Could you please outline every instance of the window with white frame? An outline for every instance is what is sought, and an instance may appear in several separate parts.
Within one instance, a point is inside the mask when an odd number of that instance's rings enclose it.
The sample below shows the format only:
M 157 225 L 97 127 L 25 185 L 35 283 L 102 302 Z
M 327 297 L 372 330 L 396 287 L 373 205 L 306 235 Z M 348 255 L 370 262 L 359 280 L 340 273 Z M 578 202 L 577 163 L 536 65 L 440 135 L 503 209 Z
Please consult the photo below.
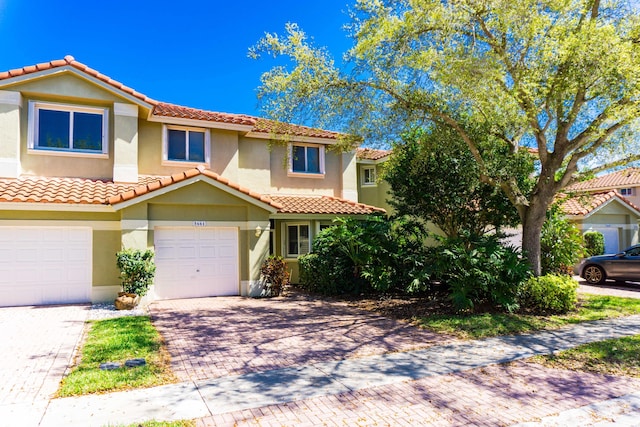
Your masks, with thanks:
M 621 189 L 620 190 L 620 194 L 624 196 L 632 196 L 633 194 L 633 188 L 623 188 Z
M 31 101 L 29 105 L 29 119 L 28 145 L 29 149 L 56 152 L 74 152 L 90 154 L 108 154 L 108 109 L 100 108 Z
M 319 175 L 324 174 L 324 147 L 320 145 L 296 144 L 292 144 L 290 147 L 290 165 L 289 172 L 295 174 L 312 174 Z
M 208 130 L 200 128 L 193 128 L 177 126 L 165 126 L 164 133 L 164 160 L 169 161 L 203 163 L 209 163 L 210 139 Z
M 368 186 L 376 185 L 377 181 L 376 180 L 376 170 L 375 166 L 366 166 L 362 167 L 362 185 L 370 185 Z
M 310 252 L 310 243 L 309 224 L 286 224 L 286 234 L 285 238 L 286 244 L 286 254 L 288 258 L 295 258 Z

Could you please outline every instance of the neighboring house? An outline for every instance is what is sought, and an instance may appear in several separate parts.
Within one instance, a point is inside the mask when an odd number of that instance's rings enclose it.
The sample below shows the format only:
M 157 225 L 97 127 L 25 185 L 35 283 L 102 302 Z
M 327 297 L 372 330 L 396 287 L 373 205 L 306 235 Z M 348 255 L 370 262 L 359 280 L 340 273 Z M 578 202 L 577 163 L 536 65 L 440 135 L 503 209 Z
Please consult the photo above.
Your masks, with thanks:
M 590 180 L 575 183 L 566 188 L 566 193 L 570 195 L 569 199 L 563 202 L 562 207 L 568 218 L 575 222 L 583 232 L 594 230 L 601 232 L 605 237 L 605 253 L 615 253 L 639 242 L 638 225 L 640 218 L 640 168 L 628 168 L 619 171 L 597 177 Z
M 391 150 L 385 150 L 366 148 L 358 148 L 356 152 L 357 162 L 358 192 L 358 200 L 362 203 L 375 206 L 383 207 L 389 214 L 393 212 L 393 208 L 388 203 L 390 187 L 388 183 L 381 178 L 384 164 L 389 158 L 391 154 Z
M 354 152 L 337 154 L 326 148 L 335 143 L 340 134 L 287 124 L 286 143 L 268 144 L 277 137 L 274 122 L 245 115 L 210 112 L 156 101 L 68 57 L 62 59 L 0 73 L 0 282 L 0 304 L 4 306 L 113 300 L 120 287 L 114 254 L 122 248 L 154 248 L 157 271 L 152 297 L 164 299 L 221 295 L 257 295 L 260 291 L 260 264 L 269 253 L 285 256 L 297 275 L 297 257 L 309 251 L 314 235 L 338 215 L 367 215 L 384 209 L 357 202 L 360 184 Z

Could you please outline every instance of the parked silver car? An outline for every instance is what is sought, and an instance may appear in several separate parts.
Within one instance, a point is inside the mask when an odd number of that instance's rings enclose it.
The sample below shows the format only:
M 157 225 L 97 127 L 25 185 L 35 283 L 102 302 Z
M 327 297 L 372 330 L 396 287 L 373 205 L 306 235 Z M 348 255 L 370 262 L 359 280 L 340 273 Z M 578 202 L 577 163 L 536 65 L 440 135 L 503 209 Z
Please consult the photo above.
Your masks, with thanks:
M 640 281 L 640 245 L 635 245 L 619 253 L 594 256 L 582 260 L 578 268 L 578 274 L 590 284 L 603 284 L 607 278 L 620 281 Z

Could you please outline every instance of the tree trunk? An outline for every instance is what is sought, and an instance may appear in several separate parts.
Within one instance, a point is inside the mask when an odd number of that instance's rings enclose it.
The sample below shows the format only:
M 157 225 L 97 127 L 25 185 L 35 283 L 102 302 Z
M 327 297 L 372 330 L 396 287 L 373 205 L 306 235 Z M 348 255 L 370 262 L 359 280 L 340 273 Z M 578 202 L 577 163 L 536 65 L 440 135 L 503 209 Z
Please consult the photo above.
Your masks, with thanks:
M 522 243 L 522 249 L 530 264 L 533 273 L 536 277 L 541 275 L 541 249 L 540 240 L 542 227 L 546 219 L 546 215 L 547 209 L 550 203 L 545 203 L 538 200 L 537 203 L 533 203 L 526 208 L 523 220 Z

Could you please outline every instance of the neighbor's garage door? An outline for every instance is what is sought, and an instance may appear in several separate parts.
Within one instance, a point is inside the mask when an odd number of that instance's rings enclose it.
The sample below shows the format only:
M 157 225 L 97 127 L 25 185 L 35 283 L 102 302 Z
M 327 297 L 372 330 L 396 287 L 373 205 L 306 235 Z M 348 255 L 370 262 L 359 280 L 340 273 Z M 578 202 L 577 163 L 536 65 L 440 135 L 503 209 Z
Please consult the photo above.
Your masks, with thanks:
M 155 292 L 160 299 L 188 298 L 212 296 L 239 295 L 238 228 L 214 228 L 194 227 L 192 228 L 156 228 L 154 234 L 156 271 L 155 284 Z
M 0 306 L 32 305 L 87 302 L 91 300 L 92 259 L 92 232 L 90 228 L 48 227 L 0 227 Z

